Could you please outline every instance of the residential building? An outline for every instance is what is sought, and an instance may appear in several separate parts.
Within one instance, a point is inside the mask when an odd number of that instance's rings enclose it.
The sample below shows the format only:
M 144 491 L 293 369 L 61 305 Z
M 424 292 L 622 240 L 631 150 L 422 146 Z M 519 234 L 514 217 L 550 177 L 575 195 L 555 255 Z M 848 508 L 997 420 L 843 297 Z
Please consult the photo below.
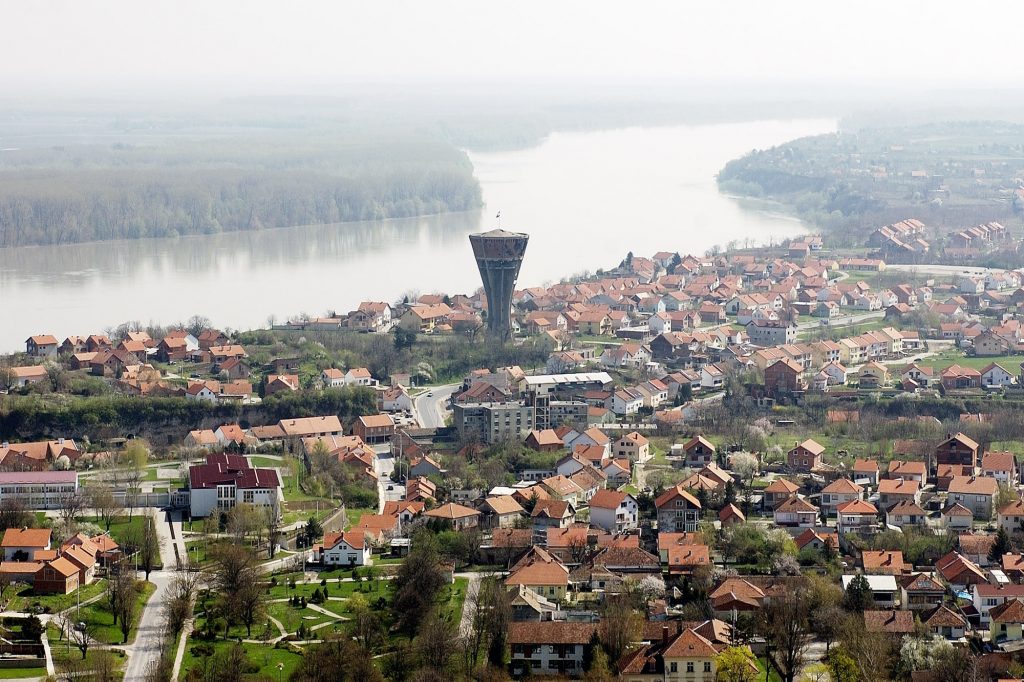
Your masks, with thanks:
M 478 526 L 481 514 L 477 511 L 461 505 L 449 502 L 438 507 L 424 512 L 423 516 L 432 519 L 438 519 L 450 522 L 454 530 L 459 531 Z
M 961 432 L 953 435 L 948 435 L 946 440 L 939 444 L 935 449 L 935 460 L 937 465 L 947 464 L 977 467 L 979 462 L 979 444 Z
M 811 527 L 817 524 L 819 508 L 795 495 L 776 506 L 773 513 L 775 524 L 782 526 Z
M 371 564 L 371 549 L 364 533 L 358 530 L 352 530 L 336 533 L 326 533 L 320 553 L 320 561 L 323 566 L 363 566 Z
M 679 484 L 664 491 L 655 501 L 658 517 L 658 532 L 696 532 L 699 525 L 702 509 L 700 502 Z
M 221 454 L 207 454 L 205 464 L 194 465 L 189 468 L 190 508 L 191 516 L 196 518 L 208 516 L 215 511 L 226 512 L 239 503 L 271 508 L 280 515 L 283 501 L 282 485 L 276 470 L 267 468 L 252 468 L 244 456 Z
M 981 626 L 987 626 L 991 620 L 991 612 L 994 608 L 1013 600 L 1024 599 L 1024 585 L 1010 584 L 1001 584 L 995 585 L 987 583 L 976 583 L 971 586 L 972 603 L 978 614 Z
M 589 502 L 590 514 L 590 524 L 613 533 L 620 533 L 637 527 L 638 519 L 638 505 L 636 500 L 631 494 L 606 489 L 598 490 Z
M 50 528 L 7 528 L 4 533 L 0 546 L 3 551 L 3 557 L 4 561 L 26 562 L 40 560 L 45 552 L 50 549 L 52 532 Z
M 514 622 L 509 625 L 508 640 L 511 652 L 510 672 L 516 678 L 534 675 L 563 675 L 578 676 L 582 674 L 587 650 L 597 629 L 597 624 L 565 621 L 546 621 L 542 622 Z
M 994 478 L 975 476 L 954 476 L 948 487 L 948 501 L 960 504 L 968 508 L 972 513 L 975 519 L 987 520 L 992 518 L 995 503 L 999 490 L 998 482 Z
M 803 442 L 795 444 L 794 448 L 789 451 L 787 455 L 788 466 L 792 469 L 798 471 L 809 472 L 822 466 L 823 462 L 823 455 L 825 448 L 812 439 L 808 439 Z
M 835 514 L 838 506 L 847 502 L 863 499 L 863 487 L 846 478 L 841 478 L 834 481 L 821 490 L 821 506 L 825 513 L 831 516 Z

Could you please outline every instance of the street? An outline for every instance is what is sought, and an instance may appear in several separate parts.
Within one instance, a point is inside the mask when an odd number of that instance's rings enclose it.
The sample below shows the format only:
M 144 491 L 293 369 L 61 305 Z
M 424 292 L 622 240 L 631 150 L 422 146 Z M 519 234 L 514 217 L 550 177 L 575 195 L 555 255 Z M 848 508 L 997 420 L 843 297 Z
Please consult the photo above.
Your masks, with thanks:
M 443 427 L 450 412 L 447 405 L 449 398 L 459 388 L 460 384 L 451 384 L 433 388 L 417 396 L 414 402 L 415 414 L 418 423 L 424 428 L 438 428 Z

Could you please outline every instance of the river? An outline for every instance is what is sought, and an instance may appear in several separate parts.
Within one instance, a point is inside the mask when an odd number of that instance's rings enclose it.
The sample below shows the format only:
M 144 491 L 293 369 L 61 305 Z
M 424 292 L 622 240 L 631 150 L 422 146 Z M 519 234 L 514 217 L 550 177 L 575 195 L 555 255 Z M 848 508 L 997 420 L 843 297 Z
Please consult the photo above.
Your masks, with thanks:
M 362 300 L 393 300 L 408 292 L 473 292 L 480 284 L 466 234 L 495 227 L 495 213 L 500 210 L 502 228 L 531 234 L 519 282 L 522 286 L 539 285 L 582 271 L 614 266 L 630 251 L 645 256 L 661 250 L 700 254 L 713 245 L 749 238 L 757 244 L 803 231 L 801 222 L 759 205 L 725 196 L 718 192 L 713 176 L 729 159 L 801 136 L 834 131 L 834 120 L 796 120 L 554 133 L 536 147 L 518 151 L 470 154 L 487 205 L 482 211 L 388 221 L 311 226 L 179 238 L 0 249 L 0 351 L 23 349 L 23 340 L 31 334 L 88 335 L 130 320 L 171 325 L 199 313 L 223 328 L 249 329 L 304 312 L 318 316 L 330 310 L 348 312 Z

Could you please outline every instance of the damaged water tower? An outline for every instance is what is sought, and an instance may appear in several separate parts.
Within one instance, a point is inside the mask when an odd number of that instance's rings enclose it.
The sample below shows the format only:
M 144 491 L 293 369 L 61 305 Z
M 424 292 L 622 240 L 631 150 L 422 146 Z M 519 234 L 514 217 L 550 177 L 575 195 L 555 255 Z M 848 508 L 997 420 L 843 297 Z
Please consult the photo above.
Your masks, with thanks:
M 511 338 L 511 312 L 512 298 L 520 268 L 529 238 L 527 234 L 510 232 L 500 229 L 495 229 L 490 231 L 469 236 L 482 280 L 487 302 L 487 329 L 489 337 L 501 341 L 505 341 Z

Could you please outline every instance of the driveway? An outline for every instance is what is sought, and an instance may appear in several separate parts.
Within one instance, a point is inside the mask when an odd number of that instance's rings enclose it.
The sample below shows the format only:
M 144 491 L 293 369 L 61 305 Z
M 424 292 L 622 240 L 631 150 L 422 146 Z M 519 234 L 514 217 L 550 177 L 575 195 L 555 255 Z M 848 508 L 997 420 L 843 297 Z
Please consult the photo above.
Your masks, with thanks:
M 124 678 L 125 682 L 142 682 L 146 677 L 146 672 L 150 663 L 158 660 L 164 645 L 163 633 L 166 616 L 166 599 L 176 564 L 176 558 L 169 525 L 165 513 L 155 508 L 147 508 L 142 511 L 153 516 L 161 542 L 160 553 L 165 570 L 151 572 L 150 580 L 157 588 L 140 614 L 136 637 L 133 643 L 124 648 L 128 656 Z M 175 528 L 176 541 L 181 543 L 180 519 Z

